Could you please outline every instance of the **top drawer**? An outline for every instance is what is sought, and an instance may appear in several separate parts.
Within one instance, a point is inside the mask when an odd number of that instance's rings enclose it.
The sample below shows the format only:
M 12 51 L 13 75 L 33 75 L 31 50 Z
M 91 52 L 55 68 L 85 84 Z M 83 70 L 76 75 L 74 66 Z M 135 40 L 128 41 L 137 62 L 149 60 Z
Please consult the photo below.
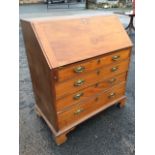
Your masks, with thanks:
M 100 57 L 89 60 L 84 61 L 74 64 L 62 67 L 61 66 L 58 70 L 58 81 L 62 81 L 73 77 L 76 76 L 83 74 L 96 69 L 97 68 L 111 64 L 128 58 L 130 53 L 130 49 L 123 49 L 125 50 L 121 50 L 117 52 L 113 52 L 109 54 L 104 56 L 100 56 Z

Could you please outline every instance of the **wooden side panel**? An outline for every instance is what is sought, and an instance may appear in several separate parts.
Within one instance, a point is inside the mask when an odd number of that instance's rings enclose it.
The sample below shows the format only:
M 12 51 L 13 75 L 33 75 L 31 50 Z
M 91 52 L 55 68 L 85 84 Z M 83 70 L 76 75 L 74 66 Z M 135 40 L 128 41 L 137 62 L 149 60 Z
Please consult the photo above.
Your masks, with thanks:
M 31 76 L 33 87 L 34 92 L 37 106 L 39 107 L 47 119 L 53 126 L 55 129 L 56 130 L 58 129 L 57 124 L 57 116 L 55 112 L 55 108 L 54 104 L 55 100 L 54 96 L 54 83 L 52 75 L 53 73 L 50 69 L 46 60 L 43 54 L 36 37 L 32 26 L 29 22 L 23 21 L 21 21 L 22 28 L 24 39 L 26 50 Z

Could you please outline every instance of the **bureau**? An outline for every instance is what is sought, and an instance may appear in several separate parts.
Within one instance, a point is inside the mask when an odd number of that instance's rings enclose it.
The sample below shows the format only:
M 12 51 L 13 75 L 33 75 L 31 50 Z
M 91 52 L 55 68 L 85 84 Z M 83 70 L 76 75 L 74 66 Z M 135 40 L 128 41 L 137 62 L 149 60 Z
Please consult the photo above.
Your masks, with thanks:
M 22 19 L 21 22 L 22 29 L 26 50 L 31 77 L 36 104 L 35 105 L 37 114 L 43 118 L 51 130 L 56 143 L 59 145 L 63 143 L 67 140 L 67 134 L 79 124 L 111 106 L 117 104 L 122 108 L 125 104 L 126 99 L 125 92 L 132 44 L 117 16 L 110 15 L 112 16 L 84 16 L 74 17 L 70 16 L 66 17 L 41 18 L 35 19 Z

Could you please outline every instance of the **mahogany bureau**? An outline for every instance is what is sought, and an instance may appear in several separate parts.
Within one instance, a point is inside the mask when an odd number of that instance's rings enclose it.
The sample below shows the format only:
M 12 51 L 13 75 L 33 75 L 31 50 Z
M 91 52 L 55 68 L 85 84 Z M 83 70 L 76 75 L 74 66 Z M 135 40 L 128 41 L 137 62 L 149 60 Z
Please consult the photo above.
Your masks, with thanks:
M 132 44 L 127 34 L 117 16 L 110 15 L 112 16 L 91 16 L 69 17 L 30 19 L 31 20 L 22 19 L 21 22 L 25 45 L 32 81 L 36 102 L 36 113 L 43 118 L 51 130 L 58 145 L 64 143 L 67 139 L 67 133 L 74 129 L 77 125 L 100 112 L 109 107 L 117 103 L 122 107 L 124 106 L 126 98 L 125 93 L 128 69 L 129 68 L 130 56 Z

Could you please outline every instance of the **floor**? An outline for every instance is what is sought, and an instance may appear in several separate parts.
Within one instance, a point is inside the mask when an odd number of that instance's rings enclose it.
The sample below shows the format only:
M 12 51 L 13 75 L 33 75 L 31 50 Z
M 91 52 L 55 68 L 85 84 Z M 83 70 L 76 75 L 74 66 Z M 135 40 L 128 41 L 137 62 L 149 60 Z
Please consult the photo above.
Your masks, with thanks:
M 25 49 L 22 35 L 20 27 L 19 32 L 19 49 L 20 55 L 19 59 L 20 63 L 20 76 L 20 104 L 19 102 L 20 111 L 19 115 L 20 115 L 19 125 L 20 133 L 20 155 L 134 155 L 135 141 L 135 133 L 134 135 L 135 127 L 135 110 L 134 99 L 135 89 L 134 85 L 135 70 L 134 68 L 135 64 L 135 53 L 133 47 L 129 74 L 127 88 L 127 94 L 128 100 L 126 105 L 122 110 L 114 106 L 108 109 L 85 122 L 80 125 L 72 132 L 68 134 L 68 141 L 64 144 L 60 146 L 57 146 L 54 141 L 51 133 L 44 121 L 36 116 L 34 109 L 35 100 L 33 95 L 31 81 L 25 53 Z M 100 10 L 85 10 L 83 6 L 75 8 L 67 9 L 52 9 L 46 10 L 46 5 L 30 5 L 26 6 L 20 6 L 20 18 L 25 18 L 47 16 L 52 16 L 73 15 L 73 16 L 85 14 L 87 15 L 108 14 L 112 14 L 113 10 L 108 11 Z M 119 15 L 122 24 L 127 25 L 129 20 L 128 17 Z M 134 34 L 131 34 L 130 37 L 134 44 Z

